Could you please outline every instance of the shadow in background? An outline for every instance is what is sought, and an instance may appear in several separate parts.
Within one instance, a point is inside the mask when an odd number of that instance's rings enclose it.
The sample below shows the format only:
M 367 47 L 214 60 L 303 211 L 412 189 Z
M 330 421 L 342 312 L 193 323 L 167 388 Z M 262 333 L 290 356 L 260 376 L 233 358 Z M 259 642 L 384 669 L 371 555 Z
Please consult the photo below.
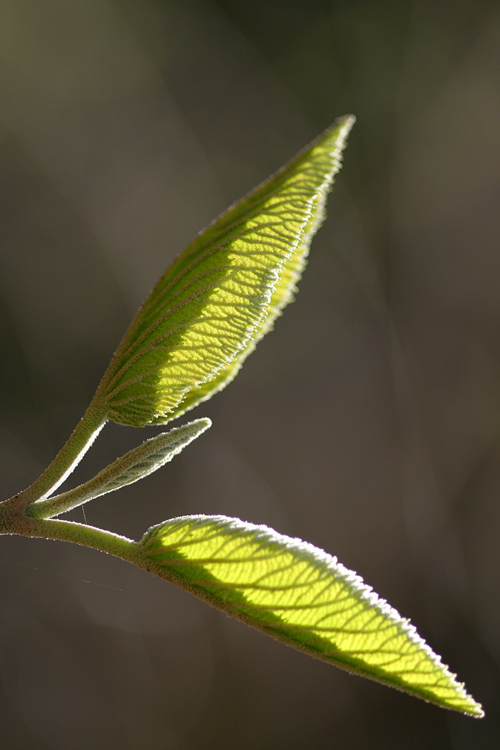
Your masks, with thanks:
M 2 499 L 31 483 L 63 443 L 82 414 L 130 318 L 168 263 L 212 218 L 282 164 L 339 115 L 353 112 L 358 118 L 323 228 L 316 239 L 298 299 L 246 364 L 234 384 L 195 413 L 212 417 L 215 426 L 161 473 L 86 507 L 88 521 L 138 538 L 148 526 L 180 513 L 227 513 L 301 537 L 335 554 L 406 615 L 487 709 L 482 723 L 454 715 L 377 685 L 350 676 L 275 643 L 119 561 L 65 544 L 5 537 L 0 540 L 0 728 L 5 747 L 49 749 L 248 750 L 258 748 L 482 750 L 499 747 L 500 430 L 500 9 L 495 1 L 356 2 L 130 1 L 3 0 L 0 10 L 0 465 Z M 72 481 L 81 481 L 154 432 L 108 426 Z

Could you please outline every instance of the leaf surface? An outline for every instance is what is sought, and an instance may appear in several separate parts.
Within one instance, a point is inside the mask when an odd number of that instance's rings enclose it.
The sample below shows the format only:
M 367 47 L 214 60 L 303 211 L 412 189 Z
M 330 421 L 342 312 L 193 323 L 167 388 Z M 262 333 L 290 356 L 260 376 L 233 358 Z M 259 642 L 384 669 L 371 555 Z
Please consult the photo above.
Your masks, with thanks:
M 306 240 L 302 246 L 287 259 L 280 270 L 279 277 L 271 297 L 267 316 L 255 332 L 248 345 L 240 352 L 236 354 L 230 364 L 221 369 L 214 378 L 199 386 L 188 393 L 181 403 L 178 410 L 178 416 L 195 407 L 201 402 L 209 399 L 217 392 L 221 390 L 232 381 L 239 371 L 247 357 L 254 351 L 256 345 L 265 334 L 272 330 L 274 322 L 286 305 L 293 301 L 297 286 L 306 264 L 309 251 L 310 243 Z M 321 215 L 318 211 L 315 215 L 316 223 L 311 223 L 311 235 L 315 232 L 321 221 Z
M 341 153 L 354 118 L 341 119 L 276 174 L 227 211 L 195 239 L 178 257 L 159 281 L 135 317 L 111 362 L 95 397 L 109 418 L 119 423 L 140 426 L 150 423 L 166 423 L 222 388 L 233 378 L 259 338 L 269 329 L 282 308 L 291 300 L 295 284 L 304 265 L 312 236 L 323 220 L 326 197 L 340 164 Z
M 307 543 L 281 535 L 264 526 L 258 526 L 222 516 L 189 516 L 171 520 L 150 529 L 138 544 L 146 559 L 148 569 L 266 633 L 314 656 L 348 670 L 387 684 L 444 707 L 479 717 L 483 715 L 481 707 L 465 691 L 463 686 L 418 635 L 414 627 L 374 593 L 357 575 L 340 564 L 335 558 Z

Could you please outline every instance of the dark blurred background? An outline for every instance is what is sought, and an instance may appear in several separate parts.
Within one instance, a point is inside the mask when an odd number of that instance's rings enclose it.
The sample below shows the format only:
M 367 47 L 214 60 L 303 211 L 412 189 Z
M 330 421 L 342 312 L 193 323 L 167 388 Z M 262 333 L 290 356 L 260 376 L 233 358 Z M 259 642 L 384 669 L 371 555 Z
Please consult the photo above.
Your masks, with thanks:
M 496 0 L 334 1 L 1 0 L 0 9 L 0 497 L 6 498 L 34 480 L 64 442 L 86 407 L 124 329 L 156 279 L 183 246 L 219 212 L 281 165 L 340 114 L 358 116 L 324 226 L 315 241 L 299 296 L 228 389 L 192 414 L 213 418 L 213 428 L 162 471 L 135 486 L 93 502 L 85 508 L 87 521 L 138 538 L 148 526 L 180 513 L 222 513 L 271 526 L 335 553 L 411 621 L 487 710 L 484 721 L 467 719 L 347 674 L 271 641 L 170 586 L 110 557 L 62 543 L 7 537 L 0 538 L 0 734 L 4 748 L 196 750 L 303 749 L 491 749 L 500 747 L 500 247 L 500 6 Z M 153 433 L 109 425 L 72 480 L 81 481 Z

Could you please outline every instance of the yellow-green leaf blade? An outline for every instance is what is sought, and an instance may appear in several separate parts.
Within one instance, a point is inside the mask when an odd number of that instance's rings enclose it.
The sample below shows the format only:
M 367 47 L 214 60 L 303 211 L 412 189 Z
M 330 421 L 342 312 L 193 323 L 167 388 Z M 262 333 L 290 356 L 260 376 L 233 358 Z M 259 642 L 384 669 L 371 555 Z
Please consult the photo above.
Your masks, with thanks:
M 305 542 L 280 535 L 268 528 L 221 516 L 191 516 L 171 520 L 150 529 L 139 544 L 151 571 L 174 582 L 232 615 L 297 648 L 340 667 L 395 687 L 444 707 L 479 717 L 483 715 L 482 709 L 418 635 L 413 627 L 367 586 L 356 574 L 340 565 L 335 558 Z
M 182 401 L 176 411 L 176 417 L 195 407 L 201 402 L 209 399 L 217 392 L 223 389 L 235 378 L 247 357 L 254 351 L 256 345 L 265 334 L 272 330 L 274 322 L 286 305 L 293 301 L 297 283 L 300 279 L 306 264 L 310 245 L 310 241 L 304 241 L 303 245 L 288 258 L 282 266 L 276 286 L 272 294 L 267 316 L 262 322 L 259 329 L 255 331 L 253 336 L 246 348 L 236 354 L 232 361 L 218 372 L 215 377 L 190 391 Z M 314 214 L 318 222 L 311 227 L 311 237 L 319 225 L 321 218 L 320 214 Z
M 343 118 L 275 175 L 226 212 L 193 241 L 178 257 L 160 280 L 132 322 L 103 379 L 96 398 L 112 420 L 139 427 L 149 423 L 166 423 L 225 385 L 234 375 L 256 340 L 269 328 L 279 311 L 289 299 L 295 280 L 299 274 L 313 234 L 322 221 L 324 204 L 335 174 L 340 166 L 340 155 L 354 118 Z

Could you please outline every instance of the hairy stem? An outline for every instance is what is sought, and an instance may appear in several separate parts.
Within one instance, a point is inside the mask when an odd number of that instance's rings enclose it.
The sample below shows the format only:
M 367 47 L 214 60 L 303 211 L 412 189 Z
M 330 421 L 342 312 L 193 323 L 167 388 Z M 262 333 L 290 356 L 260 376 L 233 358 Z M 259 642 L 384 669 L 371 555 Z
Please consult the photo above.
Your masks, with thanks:
M 137 564 L 139 556 L 136 542 L 125 537 L 109 531 L 78 523 L 60 520 L 32 519 L 22 515 L 19 519 L 16 530 L 12 532 L 23 536 L 44 538 L 71 542 L 98 550 L 118 557 L 124 560 Z
M 107 421 L 107 417 L 104 411 L 95 406 L 93 402 L 82 418 L 65 444 L 48 467 L 32 485 L 12 499 L 18 509 L 23 510 L 36 501 L 47 497 L 55 491 L 71 473 L 90 447 Z

